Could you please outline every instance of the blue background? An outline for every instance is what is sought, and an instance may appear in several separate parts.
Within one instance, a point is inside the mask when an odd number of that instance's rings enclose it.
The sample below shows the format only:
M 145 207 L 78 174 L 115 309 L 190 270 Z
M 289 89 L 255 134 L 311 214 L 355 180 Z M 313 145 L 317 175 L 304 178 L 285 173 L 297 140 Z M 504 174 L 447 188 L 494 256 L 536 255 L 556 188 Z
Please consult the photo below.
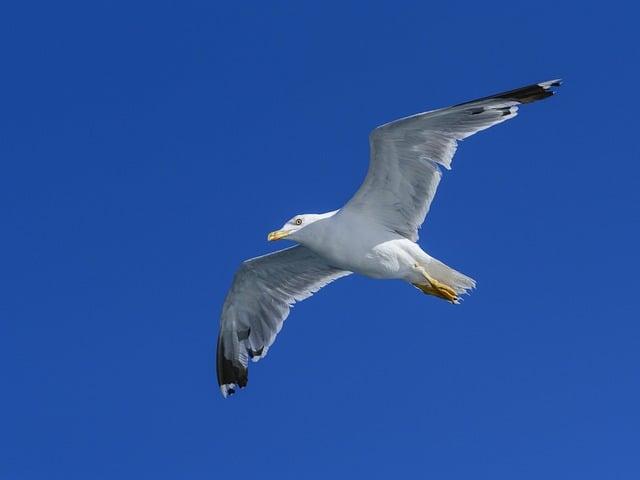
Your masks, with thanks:
M 0 13 L 1 84 L 0 127 L 1 290 L 0 299 L 0 479 L 222 478 L 236 474 L 246 478 L 630 479 L 640 478 L 640 314 L 637 304 L 640 161 L 637 133 L 639 68 L 637 12 L 623 3 L 363 2 L 27 2 L 4 3 Z M 477 279 L 480 287 L 459 307 L 423 295 L 402 282 L 382 282 L 354 276 L 341 280 L 295 308 L 266 360 L 252 366 L 249 387 L 230 399 L 222 399 L 215 381 L 214 354 L 220 308 L 236 267 L 242 260 L 284 246 L 267 244 L 264 236 L 296 213 L 321 212 L 341 207 L 364 177 L 368 160 L 367 132 L 378 124 L 406 115 L 557 77 L 566 79 L 557 97 L 522 108 L 517 119 L 465 140 L 440 188 L 420 240 L 428 252 Z

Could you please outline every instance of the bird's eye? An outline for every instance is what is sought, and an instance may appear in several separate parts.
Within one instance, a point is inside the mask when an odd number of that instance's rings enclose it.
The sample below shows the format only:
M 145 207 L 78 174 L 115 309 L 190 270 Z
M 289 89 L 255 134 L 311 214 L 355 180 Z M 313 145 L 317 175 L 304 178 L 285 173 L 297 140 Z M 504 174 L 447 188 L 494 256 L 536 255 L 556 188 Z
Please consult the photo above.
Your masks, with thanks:
M 302 224 L 303 222 L 304 221 L 300 218 L 299 218 L 294 221 L 295 225 L 299 225 L 298 226 Z

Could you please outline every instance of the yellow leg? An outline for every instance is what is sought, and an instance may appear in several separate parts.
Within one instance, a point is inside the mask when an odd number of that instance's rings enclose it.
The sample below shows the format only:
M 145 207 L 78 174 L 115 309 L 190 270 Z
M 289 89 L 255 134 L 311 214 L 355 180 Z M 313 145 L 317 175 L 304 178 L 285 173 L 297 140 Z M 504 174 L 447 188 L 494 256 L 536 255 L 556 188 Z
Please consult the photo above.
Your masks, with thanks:
M 455 290 L 431 277 L 422 266 L 416 265 L 416 269 L 420 271 L 427 281 L 427 284 L 413 284 L 416 288 L 420 289 L 423 293 L 441 298 L 454 304 L 459 303 L 459 298 Z

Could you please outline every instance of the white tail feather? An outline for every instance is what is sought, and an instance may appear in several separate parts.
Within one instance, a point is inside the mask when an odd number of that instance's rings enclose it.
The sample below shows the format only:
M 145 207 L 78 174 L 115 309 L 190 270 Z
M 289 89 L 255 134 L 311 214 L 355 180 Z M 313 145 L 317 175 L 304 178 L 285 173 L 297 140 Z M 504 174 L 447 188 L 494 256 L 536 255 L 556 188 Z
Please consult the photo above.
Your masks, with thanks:
M 457 271 L 434 258 L 430 258 L 429 262 L 424 267 L 427 272 L 435 279 L 454 289 L 458 295 L 467 294 L 471 290 L 475 288 L 476 284 L 475 280 Z

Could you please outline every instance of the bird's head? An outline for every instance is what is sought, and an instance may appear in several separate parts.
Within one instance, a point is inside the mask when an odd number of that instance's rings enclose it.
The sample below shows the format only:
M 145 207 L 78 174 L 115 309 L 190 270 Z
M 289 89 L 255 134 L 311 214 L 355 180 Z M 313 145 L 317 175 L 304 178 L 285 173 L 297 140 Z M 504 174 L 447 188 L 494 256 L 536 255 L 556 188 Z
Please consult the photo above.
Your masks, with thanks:
M 294 216 L 289 220 L 278 230 L 269 233 L 267 237 L 268 241 L 274 241 L 286 238 L 295 241 L 299 242 L 305 239 L 303 231 L 316 222 L 329 217 L 337 212 L 330 212 L 325 214 L 303 214 Z M 310 230 L 305 230 L 305 234 L 310 233 Z

